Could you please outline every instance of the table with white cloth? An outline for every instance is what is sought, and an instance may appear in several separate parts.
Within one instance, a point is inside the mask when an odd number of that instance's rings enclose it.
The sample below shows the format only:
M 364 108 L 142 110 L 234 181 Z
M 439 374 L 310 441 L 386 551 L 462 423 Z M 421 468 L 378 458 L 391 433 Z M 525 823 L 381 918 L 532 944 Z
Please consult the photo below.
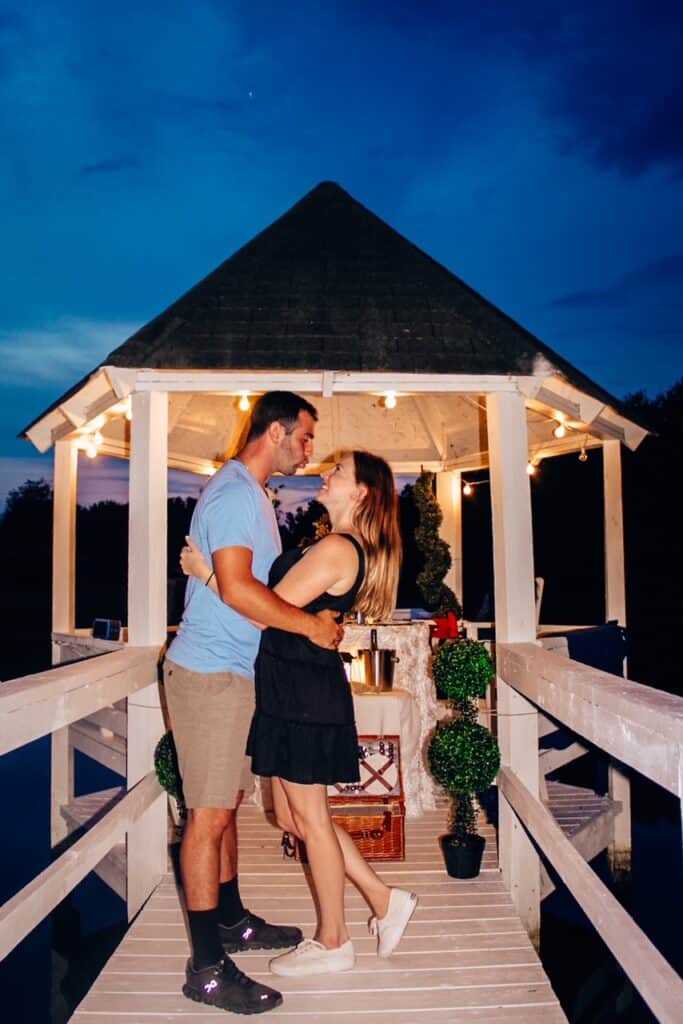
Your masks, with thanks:
M 359 737 L 368 736 L 399 736 L 399 743 L 402 781 L 407 817 L 419 816 L 423 810 L 419 783 L 415 766 L 419 760 L 420 736 L 420 724 L 415 701 L 409 691 L 397 689 L 380 693 L 364 693 L 354 688 L 354 705 L 356 726 Z
M 426 748 L 438 720 L 447 714 L 447 709 L 437 701 L 431 670 L 431 653 L 428 622 L 421 621 L 403 624 L 347 625 L 340 649 L 355 655 L 359 649 L 370 649 L 370 628 L 377 629 L 377 648 L 394 650 L 397 659 L 392 690 L 375 693 L 354 685 L 354 701 L 357 731 L 361 735 L 400 735 L 402 775 L 408 816 L 417 816 L 426 811 L 435 809 L 438 788 L 429 771 L 426 761 Z

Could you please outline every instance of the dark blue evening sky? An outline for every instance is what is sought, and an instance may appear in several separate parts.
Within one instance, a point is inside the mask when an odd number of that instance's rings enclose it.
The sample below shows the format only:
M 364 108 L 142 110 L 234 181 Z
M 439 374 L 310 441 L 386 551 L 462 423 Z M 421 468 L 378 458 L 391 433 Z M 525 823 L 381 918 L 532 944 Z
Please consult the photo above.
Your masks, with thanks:
M 28 476 L 49 475 L 51 464 L 14 434 L 122 341 L 323 179 L 334 180 L 618 397 L 643 387 L 653 397 L 683 375 L 683 8 L 680 1 L 578 0 L 559 6 L 533 2 L 292 2 L 205 0 L 105 4 L 92 0 L 35 0 L 0 5 L 0 222 L 2 229 L 0 292 L 0 497 Z

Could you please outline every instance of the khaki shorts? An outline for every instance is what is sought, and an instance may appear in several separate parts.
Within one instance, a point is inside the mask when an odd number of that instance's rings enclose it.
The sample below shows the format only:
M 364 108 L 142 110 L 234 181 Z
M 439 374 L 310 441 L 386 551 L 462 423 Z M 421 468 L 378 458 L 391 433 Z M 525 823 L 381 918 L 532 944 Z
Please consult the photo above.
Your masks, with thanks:
M 164 663 L 164 689 L 182 778 L 184 798 L 187 808 L 236 808 L 238 790 L 249 793 L 253 786 L 251 759 L 245 755 L 246 742 L 254 709 L 254 681 L 233 673 L 202 673 L 189 670 L 167 659 Z

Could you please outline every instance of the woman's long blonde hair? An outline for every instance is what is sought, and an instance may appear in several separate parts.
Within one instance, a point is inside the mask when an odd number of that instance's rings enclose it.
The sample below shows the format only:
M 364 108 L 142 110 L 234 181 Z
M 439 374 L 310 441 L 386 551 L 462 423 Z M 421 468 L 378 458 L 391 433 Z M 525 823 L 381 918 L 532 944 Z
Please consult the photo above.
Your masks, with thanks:
M 402 550 L 402 543 L 399 525 L 398 504 L 393 475 L 389 466 L 382 458 L 362 450 L 354 450 L 350 453 L 353 458 L 356 483 L 365 485 L 367 493 L 354 514 L 354 526 L 361 540 L 366 562 L 364 578 L 355 603 L 355 608 L 373 619 L 387 618 L 395 608 Z

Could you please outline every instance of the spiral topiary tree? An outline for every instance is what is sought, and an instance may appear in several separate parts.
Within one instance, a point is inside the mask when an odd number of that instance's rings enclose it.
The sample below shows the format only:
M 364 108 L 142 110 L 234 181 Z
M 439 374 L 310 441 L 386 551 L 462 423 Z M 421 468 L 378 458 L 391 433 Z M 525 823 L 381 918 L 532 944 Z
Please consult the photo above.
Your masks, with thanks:
M 500 766 L 500 753 L 496 740 L 487 729 L 477 723 L 477 698 L 484 696 L 494 674 L 493 663 L 484 643 L 464 638 L 442 643 L 434 655 L 433 670 L 435 681 L 450 701 L 455 716 L 438 726 L 428 748 L 428 758 L 430 769 L 435 778 L 454 798 L 450 840 L 453 845 L 466 846 L 469 838 L 476 834 L 475 794 L 488 788 L 494 780 Z
M 443 582 L 452 562 L 449 546 L 439 535 L 439 527 L 443 519 L 443 514 L 434 492 L 434 473 L 423 470 L 417 479 L 413 488 L 413 497 L 420 521 L 414 532 L 416 543 L 424 558 L 424 567 L 417 577 L 417 583 L 421 590 L 426 608 L 437 616 L 444 616 L 449 611 L 454 611 L 458 618 L 463 613 L 456 594 Z

